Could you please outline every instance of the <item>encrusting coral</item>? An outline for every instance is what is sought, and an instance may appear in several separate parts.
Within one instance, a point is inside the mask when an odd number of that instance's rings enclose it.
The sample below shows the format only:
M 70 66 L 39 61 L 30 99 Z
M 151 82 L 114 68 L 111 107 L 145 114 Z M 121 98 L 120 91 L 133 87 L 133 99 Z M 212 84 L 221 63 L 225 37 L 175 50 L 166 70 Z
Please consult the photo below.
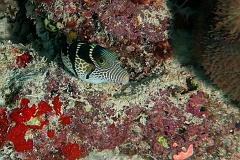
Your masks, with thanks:
M 135 4 L 128 0 L 117 0 L 111 1 L 107 0 L 99 1 L 79 1 L 75 0 L 73 1 L 63 0 L 49 1 L 48 2 L 35 0 L 34 3 L 26 3 L 27 16 L 33 19 L 36 23 L 37 33 L 41 34 L 45 30 L 51 31 L 56 34 L 60 33 L 67 34 L 71 31 L 76 32 L 79 40 L 86 41 L 92 43 L 98 44 L 103 47 L 111 50 L 117 52 L 117 59 L 121 62 L 120 65 L 130 73 L 130 79 L 136 80 L 140 80 L 149 75 L 153 75 L 159 71 L 162 63 L 162 60 L 171 57 L 171 43 L 169 42 L 168 31 L 169 22 L 171 18 L 170 13 L 163 0 L 144 5 Z M 45 23 L 42 25 L 43 18 Z M 49 54 L 44 56 L 49 57 Z
M 0 123 L 4 125 L 0 129 L 0 138 L 2 146 L 0 153 L 5 158 L 10 158 L 13 154 L 15 158 L 21 157 L 25 159 L 32 158 L 40 158 L 47 159 L 64 157 L 70 159 L 83 158 L 95 154 L 105 153 L 112 149 L 118 150 L 118 155 L 127 157 L 127 159 L 136 154 L 145 159 L 152 157 L 167 159 L 171 156 L 186 153 L 183 149 L 193 145 L 194 151 L 193 158 L 199 157 L 208 158 L 212 156 L 223 157 L 228 157 L 237 152 L 238 148 L 233 147 L 231 143 L 226 145 L 225 141 L 236 143 L 240 133 L 235 127 L 239 115 L 231 103 L 231 110 L 229 104 L 214 88 L 208 87 L 196 78 L 191 80 L 198 84 L 194 90 L 186 83 L 190 76 L 194 76 L 192 71 L 185 67 L 181 67 L 179 63 L 173 59 L 166 60 L 167 71 L 162 70 L 159 76 L 147 79 L 139 84 L 132 82 L 122 88 L 119 84 L 114 83 L 104 84 L 90 84 L 71 76 L 54 63 L 48 64 L 43 58 L 39 57 L 31 47 L 14 45 L 6 42 L 0 49 L 8 48 L 0 54 L 0 59 L 5 58 L 0 65 L 5 68 L 1 75 L 1 98 Z M 27 52 L 33 58 L 23 67 L 17 65 L 16 57 Z M 228 154 L 219 154 L 218 152 L 223 146 L 228 150 Z M 110 159 L 117 155 L 106 155 Z M 14 81 L 17 76 L 19 81 Z M 17 89 L 19 92 L 11 92 Z M 9 99 L 10 95 L 15 98 Z M 92 151 L 98 149 L 97 153 Z M 3 103 L 7 100 L 8 104 Z
M 59 35 L 68 33 L 72 31 L 76 33 L 79 39 L 98 44 L 116 52 L 118 62 L 130 75 L 130 82 L 124 85 L 113 83 L 92 84 L 81 80 L 71 75 L 62 67 L 62 63 L 57 58 L 52 61 L 41 56 L 32 45 L 13 44 L 9 41 L 3 41 L 0 46 L 0 154 L 2 159 L 81 159 L 85 160 L 94 159 L 167 159 L 184 159 L 188 157 L 195 159 L 228 159 L 239 156 L 239 108 L 223 95 L 221 91 L 210 85 L 192 64 L 182 64 L 177 57 L 172 56 L 172 47 L 167 30 L 171 15 L 169 9 L 164 4 L 170 1 L 150 0 L 144 5 L 143 1 L 117 0 L 105 0 L 101 1 L 91 0 L 32 0 L 26 2 L 25 6 L 27 11 L 26 16 L 36 24 L 37 35 L 43 37 L 42 42 L 48 49 L 44 56 L 49 57 L 50 49 L 55 49 L 50 42 L 58 42 Z M 188 42 L 188 37 L 183 41 Z

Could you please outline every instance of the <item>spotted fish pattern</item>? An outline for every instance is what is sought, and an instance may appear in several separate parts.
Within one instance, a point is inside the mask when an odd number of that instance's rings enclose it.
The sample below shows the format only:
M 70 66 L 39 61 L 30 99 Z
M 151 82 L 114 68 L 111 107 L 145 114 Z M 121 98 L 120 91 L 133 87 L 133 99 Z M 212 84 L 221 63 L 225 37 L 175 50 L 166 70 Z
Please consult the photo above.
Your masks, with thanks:
M 68 69 L 70 71 L 78 78 L 90 83 L 95 83 L 95 84 L 99 83 L 108 82 L 118 82 L 124 84 L 128 83 L 129 81 L 129 76 L 126 70 L 123 69 L 118 63 L 116 59 L 116 53 L 112 51 L 102 47 L 100 45 L 82 42 L 80 41 L 75 41 L 65 47 L 63 47 L 61 54 L 61 56 L 63 63 Z

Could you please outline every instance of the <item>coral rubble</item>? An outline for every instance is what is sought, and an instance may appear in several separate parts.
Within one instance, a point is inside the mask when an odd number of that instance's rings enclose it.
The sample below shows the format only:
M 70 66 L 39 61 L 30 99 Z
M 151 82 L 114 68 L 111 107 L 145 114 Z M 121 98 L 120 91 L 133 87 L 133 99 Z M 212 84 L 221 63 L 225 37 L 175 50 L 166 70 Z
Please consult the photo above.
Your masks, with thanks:
M 220 90 L 210 84 L 193 64 L 182 64 L 176 56 L 172 56 L 172 46 L 168 32 L 169 21 L 171 17 L 170 11 L 165 4 L 168 1 L 160 0 L 151 0 L 147 1 L 135 0 L 105 0 L 101 1 L 89 0 L 31 0 L 25 1 L 26 16 L 34 21 L 36 28 L 36 33 L 40 38 L 27 45 L 13 44 L 9 41 L 3 41 L 0 46 L 0 154 L 2 159 L 113 159 L 185 159 L 189 157 L 193 159 L 228 159 L 239 157 L 240 146 L 239 111 L 237 104 L 226 98 Z M 70 31 L 74 31 L 81 40 L 99 44 L 116 52 L 119 62 L 130 74 L 131 81 L 124 85 L 113 83 L 91 84 L 76 78 L 63 68 L 61 63 L 58 59 L 58 55 L 51 56 L 55 47 L 52 43 L 61 45 L 62 37 Z M 44 58 L 36 49 L 40 41 L 48 52 L 44 52 Z M 188 41 L 187 37 L 184 41 Z
M 236 144 L 239 137 L 239 131 L 235 128 L 239 115 L 236 108 L 226 100 L 213 88 L 203 83 L 197 78 L 191 79 L 197 84 L 197 88 L 189 90 L 186 79 L 194 75 L 190 68 L 183 67 L 173 58 L 165 62 L 167 67 L 157 76 L 138 83 L 131 82 L 123 87 L 116 83 L 104 84 L 91 84 L 78 80 L 70 75 L 54 63 L 48 63 L 42 58 L 36 56 L 36 52 L 27 46 L 20 46 L 7 43 L 1 45 L 1 49 L 8 48 L 5 52 L 1 52 L 1 58 L 7 55 L 6 60 L 0 62 L 3 69 L 1 81 L 1 88 L 3 101 L 9 100 L 8 104 L 1 108 L 1 122 L 6 127 L 1 130 L 2 147 L 0 153 L 6 158 L 40 158 L 50 159 L 54 157 L 60 159 L 64 157 L 69 159 L 82 158 L 90 156 L 97 151 L 100 153 L 110 149 L 119 150 L 115 154 L 121 156 L 140 156 L 145 159 L 153 157 L 166 159 L 186 152 L 189 146 L 193 146 L 194 150 L 192 157 L 210 158 L 215 157 L 229 157 L 233 154 L 236 154 L 239 149 Z M 15 60 L 18 56 L 27 52 L 34 58 L 23 67 L 18 66 Z M 18 90 L 11 102 L 8 98 L 14 88 Z M 228 151 L 223 153 L 223 147 Z M 19 149 L 19 145 L 25 147 Z M 19 81 L 14 80 L 17 76 Z M 7 127 L 9 132 L 5 133 Z

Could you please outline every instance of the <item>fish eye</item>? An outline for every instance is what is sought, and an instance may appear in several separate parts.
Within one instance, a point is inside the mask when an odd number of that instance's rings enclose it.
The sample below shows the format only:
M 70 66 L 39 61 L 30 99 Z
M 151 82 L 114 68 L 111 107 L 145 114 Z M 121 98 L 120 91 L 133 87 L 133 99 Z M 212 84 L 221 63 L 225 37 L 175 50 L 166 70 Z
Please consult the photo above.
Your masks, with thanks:
M 104 65 L 106 61 L 106 59 L 102 57 L 100 57 L 97 62 L 100 66 Z

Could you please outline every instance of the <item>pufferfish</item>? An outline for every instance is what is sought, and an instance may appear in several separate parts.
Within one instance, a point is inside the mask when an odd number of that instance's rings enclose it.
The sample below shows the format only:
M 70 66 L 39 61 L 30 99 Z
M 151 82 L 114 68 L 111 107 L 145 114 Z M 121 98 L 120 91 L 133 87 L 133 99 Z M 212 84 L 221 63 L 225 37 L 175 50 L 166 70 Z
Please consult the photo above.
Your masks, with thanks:
M 61 56 L 63 63 L 68 69 L 70 71 L 77 77 L 82 80 L 87 82 L 96 84 L 106 82 L 118 82 L 124 84 L 129 83 L 129 76 L 126 70 L 123 69 L 118 63 L 116 59 L 116 53 L 112 51 L 102 47 L 100 45 L 82 42 L 83 41 L 72 41 L 73 37 L 75 37 L 75 33 L 73 32 L 67 36 L 67 46 L 62 48 Z

